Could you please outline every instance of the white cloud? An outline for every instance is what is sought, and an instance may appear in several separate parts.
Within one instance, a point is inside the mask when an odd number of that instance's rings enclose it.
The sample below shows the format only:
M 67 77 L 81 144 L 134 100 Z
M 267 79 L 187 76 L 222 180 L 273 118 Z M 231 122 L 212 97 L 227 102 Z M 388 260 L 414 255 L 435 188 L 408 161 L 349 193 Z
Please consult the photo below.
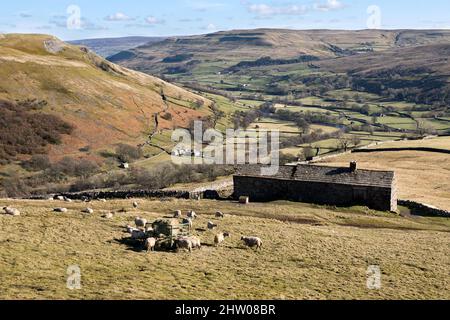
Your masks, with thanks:
M 113 14 L 106 17 L 105 18 L 106 21 L 127 21 L 134 20 L 134 19 L 121 12 L 119 12 L 114 14 Z
M 108 28 L 83 17 L 81 17 L 80 25 L 80 29 L 92 31 L 95 31 L 108 30 Z M 47 26 L 53 26 L 59 28 L 67 28 L 67 22 L 68 16 L 60 15 L 54 15 L 49 21 Z
M 161 20 L 153 16 L 147 16 L 149 17 L 145 18 L 145 22 L 148 24 L 153 25 L 159 24 L 163 24 L 166 22 L 163 20 Z
M 20 12 L 19 15 L 21 18 L 31 18 L 32 16 L 32 15 L 26 12 Z
M 307 13 L 312 10 L 321 11 L 330 11 L 342 9 L 346 6 L 341 0 L 315 0 L 315 3 L 307 5 L 297 4 L 293 4 L 275 5 L 264 3 L 253 3 L 247 0 L 241 0 L 241 4 L 247 7 L 248 11 L 258 16 L 267 18 L 272 16 L 281 15 L 303 15 Z
M 319 2 L 314 5 L 314 7 L 316 10 L 323 11 L 330 11 L 337 10 L 341 9 L 345 7 L 345 4 L 338 0 L 327 0 L 326 3 L 323 3 Z
M 201 11 L 203 12 L 208 10 L 221 8 L 225 6 L 225 4 L 224 3 L 208 1 L 204 0 L 188 0 L 187 2 L 188 6 L 192 8 L 197 11 Z
M 248 4 L 248 11 L 255 14 L 264 16 L 283 15 L 300 15 L 305 14 L 308 10 L 307 6 L 303 5 L 294 5 L 278 6 L 274 6 L 266 4 Z
M 211 23 L 205 28 L 210 31 L 214 31 L 218 29 L 217 28 L 216 25 L 215 25 Z

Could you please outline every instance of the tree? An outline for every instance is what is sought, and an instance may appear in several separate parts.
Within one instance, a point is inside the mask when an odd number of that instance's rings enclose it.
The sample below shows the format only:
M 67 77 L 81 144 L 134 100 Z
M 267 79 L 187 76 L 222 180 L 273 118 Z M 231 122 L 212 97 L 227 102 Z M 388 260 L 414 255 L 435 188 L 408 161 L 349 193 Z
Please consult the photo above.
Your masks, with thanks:
M 349 148 L 351 144 L 351 140 L 348 138 L 344 136 L 339 138 L 339 149 L 346 151 L 344 152 L 348 151 Z
M 116 155 L 119 161 L 123 162 L 124 163 L 132 162 L 134 160 L 140 159 L 143 155 L 143 153 L 141 149 L 137 147 L 126 144 L 119 144 L 116 148 Z
M 373 117 L 372 115 L 371 121 L 372 119 L 372 124 L 377 124 L 378 120 L 378 117 L 374 115 Z
M 33 155 L 30 160 L 24 162 L 22 165 L 26 170 L 35 171 L 39 171 L 44 170 L 50 167 L 50 161 L 48 156 L 46 155 Z
M 351 141 L 353 145 L 353 146 L 357 147 L 361 142 L 361 140 L 358 136 L 354 135 L 351 140 Z
M 315 150 L 311 147 L 313 146 L 308 146 L 303 148 L 303 155 L 304 159 L 308 161 L 308 160 L 312 160 L 316 154 Z

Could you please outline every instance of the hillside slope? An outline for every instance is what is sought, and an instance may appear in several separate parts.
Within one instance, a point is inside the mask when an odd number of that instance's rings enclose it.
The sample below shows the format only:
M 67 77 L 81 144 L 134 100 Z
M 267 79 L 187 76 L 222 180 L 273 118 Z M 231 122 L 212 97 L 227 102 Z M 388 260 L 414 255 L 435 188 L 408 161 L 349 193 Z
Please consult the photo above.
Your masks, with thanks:
M 308 55 L 320 58 L 332 58 L 370 52 L 376 52 L 399 47 L 446 43 L 450 41 L 450 32 L 437 30 L 433 31 L 409 30 L 364 30 L 356 31 L 334 30 L 295 30 L 273 29 L 258 29 L 256 30 L 236 30 L 196 36 L 172 38 L 156 43 L 151 43 L 113 56 L 108 59 L 134 69 L 158 75 L 165 73 L 182 74 L 191 71 L 197 67 L 209 68 L 218 71 L 243 60 L 254 60 L 266 56 L 281 59 L 290 59 L 304 55 Z
M 89 146 L 92 151 L 107 148 L 120 142 L 136 145 L 145 141 L 147 136 L 155 129 L 154 114 L 171 114 L 159 120 L 159 129 L 171 129 L 178 126 L 186 126 L 192 119 L 209 114 L 210 101 L 154 77 L 120 67 L 107 61 L 85 48 L 73 46 L 47 35 L 29 35 L 9 34 L 0 38 L 0 100 L 15 101 L 32 100 L 45 101 L 43 108 L 38 112 L 57 116 L 74 127 L 73 134 L 62 137 L 62 144 L 52 146 L 49 152 L 54 159 L 66 155 L 75 155 L 79 153 L 79 149 Z

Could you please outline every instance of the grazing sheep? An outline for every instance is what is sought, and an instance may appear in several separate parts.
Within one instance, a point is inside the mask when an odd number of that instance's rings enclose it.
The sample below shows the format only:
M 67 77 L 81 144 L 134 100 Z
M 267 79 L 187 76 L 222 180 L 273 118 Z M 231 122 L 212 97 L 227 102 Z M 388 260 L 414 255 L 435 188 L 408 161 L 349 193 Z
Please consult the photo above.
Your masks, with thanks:
M 67 202 L 71 203 L 72 202 L 73 202 L 70 198 L 64 197 L 64 201 Z
M 215 236 L 214 242 L 216 247 L 218 247 L 218 246 L 226 240 L 224 239 L 230 237 L 230 234 L 225 232 L 226 233 L 220 233 Z
M 135 209 L 137 209 L 139 205 L 137 202 L 133 202 L 133 204 L 132 204 Z
M 141 230 L 133 230 L 131 234 L 131 238 L 134 240 L 146 240 L 147 238 L 147 233 Z
M 114 218 L 114 214 L 111 212 L 105 214 L 101 217 L 106 219 L 110 219 Z
M 196 248 L 201 249 L 201 242 L 200 238 L 194 236 L 187 238 L 191 241 L 192 245 L 193 250 L 194 249 Z
M 94 212 L 94 210 L 90 208 L 85 208 L 87 209 L 82 210 L 82 213 L 89 214 L 93 214 Z
M 105 203 L 108 201 L 105 199 L 98 199 L 98 201 Z
M 4 210 L 6 214 L 14 216 L 18 216 L 20 215 L 20 211 L 17 209 L 10 207 L 4 207 L 3 210 Z
M 191 211 L 188 212 L 187 217 L 192 219 L 196 219 L 197 217 L 197 216 L 196 212 L 191 210 Z
M 59 213 L 67 213 L 68 211 L 68 209 L 66 208 L 56 208 L 52 211 Z
M 182 217 L 182 213 L 181 210 L 178 210 L 174 212 L 174 216 L 173 217 L 177 219 L 181 218 Z
M 243 237 L 245 236 L 241 237 L 241 240 L 244 241 L 245 245 L 251 248 L 256 247 L 256 249 L 262 249 L 262 244 L 263 244 L 261 239 L 257 237 Z
M 185 249 L 189 251 L 190 252 L 192 252 L 192 248 L 193 248 L 191 240 L 190 240 L 187 238 L 180 238 L 176 239 L 175 243 L 177 250 L 181 249 Z
M 184 224 L 188 224 L 189 231 L 190 230 L 192 230 L 193 226 L 193 220 L 190 218 L 186 218 L 188 219 L 183 219 L 182 223 Z
M 224 218 L 225 216 L 225 214 L 220 211 L 217 211 L 215 215 L 217 219 L 218 218 Z
M 135 223 L 138 228 L 145 228 L 147 224 L 147 220 L 139 217 L 138 216 L 135 220 Z
M 56 200 L 63 201 L 64 201 L 64 197 L 62 196 L 58 196 L 57 195 Z
M 210 221 L 207 223 L 207 228 L 210 230 L 212 230 L 216 228 L 217 228 L 217 224 L 214 223 Z
M 147 251 L 147 252 L 152 251 L 156 250 L 155 249 L 156 243 L 157 240 L 154 238 L 147 238 L 145 241 L 144 246 Z
M 127 233 L 131 234 L 135 231 L 140 231 L 140 230 L 133 227 L 129 225 L 126 227 Z

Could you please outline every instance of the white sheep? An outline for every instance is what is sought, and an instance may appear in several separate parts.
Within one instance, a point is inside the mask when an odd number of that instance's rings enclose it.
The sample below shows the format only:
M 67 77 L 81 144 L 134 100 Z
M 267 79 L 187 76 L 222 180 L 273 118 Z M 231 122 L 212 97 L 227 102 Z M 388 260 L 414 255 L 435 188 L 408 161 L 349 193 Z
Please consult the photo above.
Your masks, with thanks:
M 216 247 L 217 247 L 226 240 L 224 239 L 230 237 L 230 234 L 226 232 L 224 233 L 220 233 L 216 235 L 215 236 L 214 242 Z
M 127 226 L 126 227 L 127 233 L 132 234 L 134 230 L 135 231 L 140 231 L 140 230 L 133 227 L 129 225 Z
M 137 202 L 133 202 L 133 204 L 132 204 L 135 209 L 137 209 L 139 205 Z
M 181 218 L 182 217 L 182 213 L 181 210 L 178 210 L 174 212 L 174 216 L 173 217 L 177 219 Z
M 212 230 L 216 228 L 217 228 L 217 224 L 214 223 L 210 221 L 207 223 L 207 228 L 210 230 Z
M 145 241 L 144 246 L 147 251 L 147 252 L 152 251 L 154 251 L 156 244 L 156 239 L 154 238 L 147 238 Z
M 91 208 L 87 208 L 83 210 L 82 209 L 82 213 L 89 214 L 93 214 L 94 212 L 95 211 Z
M 190 240 L 192 244 L 192 248 L 194 249 L 196 248 L 201 249 L 201 241 L 199 237 L 192 236 L 187 239 Z
M 104 214 L 102 217 L 106 219 L 110 219 L 114 218 L 114 214 L 111 212 L 107 212 L 109 213 Z
M 68 211 L 68 209 L 66 208 L 56 208 L 52 211 L 59 213 L 67 213 Z
M 6 214 L 14 216 L 20 216 L 20 211 L 17 209 L 10 207 L 4 207 L 3 210 L 4 210 Z
M 135 220 L 135 223 L 138 228 L 145 228 L 147 224 L 147 220 L 139 217 L 138 216 Z
M 73 202 L 70 198 L 64 197 L 64 201 L 69 203 Z
M 217 211 L 215 215 L 217 218 L 224 218 L 225 216 L 225 214 L 220 211 Z
M 188 219 L 183 219 L 182 223 L 188 225 L 188 229 L 191 230 L 192 230 L 193 226 L 193 220 L 190 218 L 186 218 Z
M 196 212 L 191 210 L 191 211 L 188 212 L 187 217 L 192 219 L 196 219 L 197 217 L 197 216 Z
M 263 244 L 261 239 L 257 237 L 243 237 L 245 236 L 241 237 L 241 240 L 244 241 L 245 245 L 251 248 L 256 247 L 256 249 L 262 249 L 262 244 Z
M 56 200 L 63 201 L 64 201 L 64 197 L 62 196 L 58 196 L 57 195 Z

